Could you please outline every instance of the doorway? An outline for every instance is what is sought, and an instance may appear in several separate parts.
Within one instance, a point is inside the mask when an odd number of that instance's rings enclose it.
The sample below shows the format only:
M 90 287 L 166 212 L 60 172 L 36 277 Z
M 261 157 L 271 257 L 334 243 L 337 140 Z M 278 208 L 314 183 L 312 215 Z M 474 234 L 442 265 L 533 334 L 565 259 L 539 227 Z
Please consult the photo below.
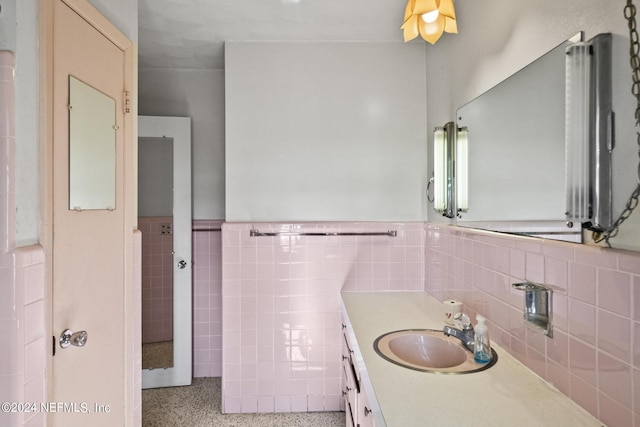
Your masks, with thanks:
M 134 259 L 133 248 L 134 226 L 134 124 L 130 110 L 123 107 L 136 102 L 131 97 L 134 73 L 134 45 L 86 1 L 74 0 L 40 1 L 41 117 L 41 173 L 43 221 L 42 241 L 45 248 L 50 302 L 50 335 L 52 339 L 48 361 L 48 396 L 51 402 L 91 402 L 91 420 L 75 411 L 47 411 L 47 426 L 94 426 L 133 425 L 135 408 L 133 376 L 126 374 L 133 371 L 133 317 Z
M 142 388 L 150 388 L 187 385 L 191 384 L 192 372 L 192 338 L 191 291 L 192 272 L 191 235 L 192 220 L 191 195 L 191 146 L 189 118 L 140 116 L 138 120 L 138 222 L 142 235 Z

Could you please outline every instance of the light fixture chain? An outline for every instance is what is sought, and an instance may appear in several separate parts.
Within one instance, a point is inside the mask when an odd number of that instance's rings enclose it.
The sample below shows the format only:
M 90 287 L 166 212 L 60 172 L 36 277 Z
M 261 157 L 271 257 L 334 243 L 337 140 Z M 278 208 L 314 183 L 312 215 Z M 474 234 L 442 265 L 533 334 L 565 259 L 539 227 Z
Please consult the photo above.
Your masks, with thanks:
M 597 243 L 604 240 L 609 247 L 611 246 L 609 240 L 617 235 L 620 227 L 630 216 L 639 203 L 640 195 L 640 42 L 637 29 L 636 18 L 636 8 L 632 0 L 628 0 L 624 10 L 624 15 L 628 22 L 629 33 L 630 37 L 630 63 L 632 71 L 632 77 L 633 83 L 631 89 L 632 94 L 636 97 L 635 123 L 636 135 L 636 140 L 638 147 L 638 153 L 639 161 L 636 173 L 636 187 L 627 201 L 626 206 L 617 219 L 610 227 L 602 232 L 598 232 L 594 233 L 594 241 Z

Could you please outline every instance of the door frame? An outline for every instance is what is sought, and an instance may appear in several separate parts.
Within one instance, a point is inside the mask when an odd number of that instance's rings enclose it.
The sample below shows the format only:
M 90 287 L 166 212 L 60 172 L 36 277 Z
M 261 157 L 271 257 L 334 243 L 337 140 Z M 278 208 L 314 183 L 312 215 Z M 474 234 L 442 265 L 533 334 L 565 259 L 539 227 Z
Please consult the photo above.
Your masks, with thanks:
M 138 137 L 173 138 L 173 247 L 173 366 L 166 368 L 142 369 L 142 389 L 152 388 L 191 385 L 192 376 L 192 216 L 191 153 L 191 119 L 187 117 L 138 116 Z M 184 268 L 180 268 L 178 263 L 182 261 L 186 263 Z
M 124 264 L 124 321 L 122 357 L 125 361 L 125 377 L 121 380 L 124 391 L 124 426 L 134 426 L 140 423 L 141 405 L 140 358 L 135 355 L 140 353 L 140 344 L 136 337 L 141 329 L 139 288 L 140 284 L 139 272 L 134 269 L 139 266 L 139 253 L 134 246 L 134 236 L 137 232 L 137 143 L 137 46 L 132 42 L 86 0 L 40 0 L 39 5 L 38 41 L 39 45 L 39 178 L 40 225 L 39 238 L 45 254 L 45 305 L 46 333 L 55 340 L 56 332 L 52 330 L 53 314 L 53 166 L 54 107 L 53 102 L 53 37 L 54 1 L 58 1 L 66 5 L 124 52 L 125 100 L 123 123 L 124 155 L 124 226 L 122 231 L 124 236 L 123 258 Z M 48 347 L 46 363 L 46 390 L 48 398 L 52 399 L 53 377 L 53 351 Z

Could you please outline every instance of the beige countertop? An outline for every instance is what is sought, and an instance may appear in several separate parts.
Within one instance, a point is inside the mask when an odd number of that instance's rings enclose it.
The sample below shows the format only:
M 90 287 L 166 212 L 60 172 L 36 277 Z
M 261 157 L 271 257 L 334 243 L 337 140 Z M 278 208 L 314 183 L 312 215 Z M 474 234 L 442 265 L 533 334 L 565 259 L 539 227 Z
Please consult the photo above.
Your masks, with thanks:
M 388 332 L 401 329 L 422 328 L 443 329 L 441 303 L 424 292 L 402 292 L 346 293 L 342 294 L 343 306 L 353 329 L 365 368 L 362 373 L 365 390 L 372 388 L 387 427 L 450 426 L 462 427 L 499 426 L 537 427 L 564 426 L 603 426 L 600 422 L 493 342 L 492 346 L 498 355 L 498 362 L 488 370 L 465 375 L 439 375 L 411 370 L 388 362 L 374 352 L 373 343 L 378 336 Z

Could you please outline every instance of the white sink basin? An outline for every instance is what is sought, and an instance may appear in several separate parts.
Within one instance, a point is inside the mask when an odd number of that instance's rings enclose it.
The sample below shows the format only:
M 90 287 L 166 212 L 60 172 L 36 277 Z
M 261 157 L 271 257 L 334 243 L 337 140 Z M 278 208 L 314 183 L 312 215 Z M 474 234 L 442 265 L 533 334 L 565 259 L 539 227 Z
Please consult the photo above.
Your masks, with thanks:
M 377 338 L 374 344 L 375 351 L 383 358 L 395 364 L 411 369 L 428 372 L 454 374 L 478 372 L 490 368 L 497 360 L 497 354 L 492 349 L 493 357 L 491 362 L 482 364 L 475 362 L 472 352 L 468 351 L 457 338 L 445 336 L 441 330 L 423 329 L 411 329 L 390 332 Z

